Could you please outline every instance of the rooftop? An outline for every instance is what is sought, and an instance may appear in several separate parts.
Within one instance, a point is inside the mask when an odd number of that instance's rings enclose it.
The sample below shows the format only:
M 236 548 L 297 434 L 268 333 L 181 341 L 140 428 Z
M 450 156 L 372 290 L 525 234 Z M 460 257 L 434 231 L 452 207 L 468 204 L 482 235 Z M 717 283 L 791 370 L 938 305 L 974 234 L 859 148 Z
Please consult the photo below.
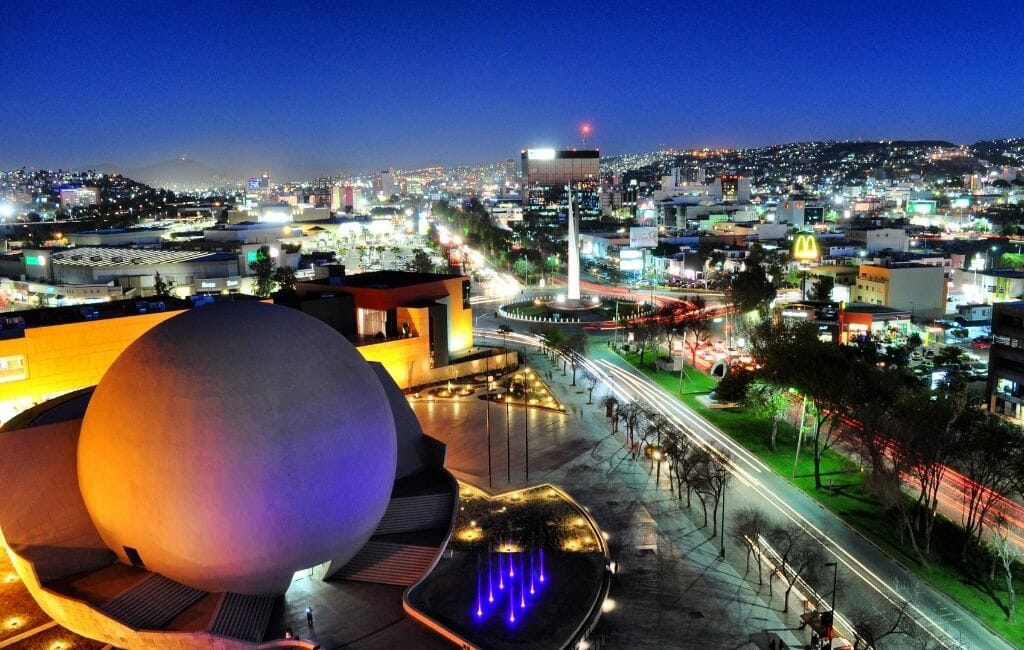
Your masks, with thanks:
M 202 261 L 202 262 L 233 259 L 237 257 L 234 253 L 214 252 L 194 250 L 146 249 L 111 247 L 77 247 L 53 253 L 51 259 L 54 264 L 94 267 L 117 265 L 171 264 Z
M 401 271 L 381 270 L 352 275 L 346 275 L 342 287 L 382 289 L 392 289 L 432 283 L 463 277 L 457 274 L 422 273 Z M 322 282 L 327 283 L 327 279 Z

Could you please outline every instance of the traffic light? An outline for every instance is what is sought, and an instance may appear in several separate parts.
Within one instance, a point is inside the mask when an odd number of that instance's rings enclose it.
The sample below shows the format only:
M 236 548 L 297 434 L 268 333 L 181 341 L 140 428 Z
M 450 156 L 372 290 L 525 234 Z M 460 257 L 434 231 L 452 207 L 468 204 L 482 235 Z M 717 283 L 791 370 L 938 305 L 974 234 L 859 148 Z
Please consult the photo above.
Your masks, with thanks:
M 822 612 L 820 621 L 823 634 L 828 638 L 832 638 L 832 630 L 834 622 L 834 611 L 826 611 Z

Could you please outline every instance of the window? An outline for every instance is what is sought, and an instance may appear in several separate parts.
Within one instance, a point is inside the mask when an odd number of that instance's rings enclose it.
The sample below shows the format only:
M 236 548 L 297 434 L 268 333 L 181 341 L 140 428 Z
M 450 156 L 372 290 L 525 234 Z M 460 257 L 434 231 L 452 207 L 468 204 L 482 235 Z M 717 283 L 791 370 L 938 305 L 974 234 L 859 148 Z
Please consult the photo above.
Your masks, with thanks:
M 27 378 L 27 367 L 24 355 L 12 355 L 14 356 L 0 357 L 0 383 L 23 380 Z
M 124 551 L 127 558 L 132 565 L 145 568 L 145 566 L 137 549 L 131 547 L 123 546 Z

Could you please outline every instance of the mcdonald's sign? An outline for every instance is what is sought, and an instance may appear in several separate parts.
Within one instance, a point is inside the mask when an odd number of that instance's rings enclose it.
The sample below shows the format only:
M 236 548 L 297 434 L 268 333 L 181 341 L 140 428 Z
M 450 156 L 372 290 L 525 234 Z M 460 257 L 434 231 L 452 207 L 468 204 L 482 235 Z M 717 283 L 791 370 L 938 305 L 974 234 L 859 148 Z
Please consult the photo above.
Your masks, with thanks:
M 818 260 L 819 255 L 818 246 L 815 238 L 809 234 L 800 234 L 795 239 L 792 254 L 793 259 L 804 261 Z

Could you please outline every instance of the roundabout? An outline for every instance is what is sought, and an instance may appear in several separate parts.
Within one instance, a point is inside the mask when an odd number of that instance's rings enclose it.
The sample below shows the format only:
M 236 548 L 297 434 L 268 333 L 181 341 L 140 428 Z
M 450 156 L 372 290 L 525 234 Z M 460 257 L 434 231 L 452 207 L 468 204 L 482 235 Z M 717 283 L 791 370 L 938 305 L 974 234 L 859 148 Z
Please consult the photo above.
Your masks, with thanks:
M 572 324 L 585 323 L 590 324 L 622 322 L 650 315 L 656 309 L 651 303 L 623 297 L 584 295 L 575 300 L 568 299 L 564 294 L 535 296 L 528 299 L 521 299 L 502 305 L 497 311 L 499 316 L 513 320 L 537 322 Z

